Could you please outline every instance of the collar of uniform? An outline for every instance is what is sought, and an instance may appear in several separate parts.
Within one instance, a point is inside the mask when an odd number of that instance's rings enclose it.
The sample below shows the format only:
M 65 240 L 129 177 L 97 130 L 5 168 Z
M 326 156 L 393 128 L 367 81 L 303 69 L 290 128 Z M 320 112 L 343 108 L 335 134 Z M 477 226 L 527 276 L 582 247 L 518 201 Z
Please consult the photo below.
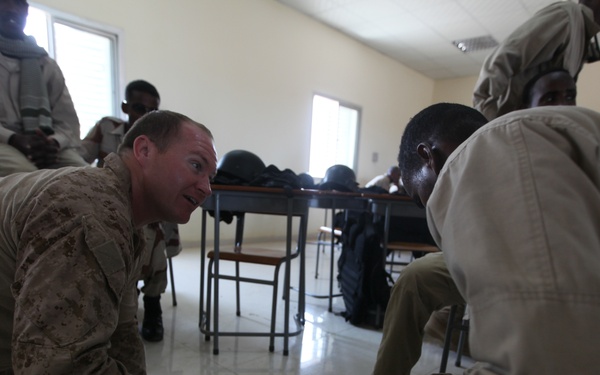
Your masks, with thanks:
M 124 194 L 130 195 L 131 187 L 131 175 L 129 170 L 118 154 L 114 153 L 110 153 L 109 155 L 104 158 L 104 164 L 103 168 L 108 168 L 112 170 L 118 178 L 123 189 Z

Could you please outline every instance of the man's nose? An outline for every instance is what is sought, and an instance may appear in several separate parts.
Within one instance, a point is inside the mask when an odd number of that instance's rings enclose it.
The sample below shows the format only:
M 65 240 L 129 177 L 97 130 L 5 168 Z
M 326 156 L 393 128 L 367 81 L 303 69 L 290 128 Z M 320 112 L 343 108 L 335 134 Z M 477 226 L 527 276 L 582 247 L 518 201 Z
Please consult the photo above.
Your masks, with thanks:
M 208 176 L 204 176 L 202 177 L 201 177 L 197 185 L 197 187 L 202 193 L 205 197 L 211 196 L 212 192 L 210 181 L 210 177 L 209 179 Z

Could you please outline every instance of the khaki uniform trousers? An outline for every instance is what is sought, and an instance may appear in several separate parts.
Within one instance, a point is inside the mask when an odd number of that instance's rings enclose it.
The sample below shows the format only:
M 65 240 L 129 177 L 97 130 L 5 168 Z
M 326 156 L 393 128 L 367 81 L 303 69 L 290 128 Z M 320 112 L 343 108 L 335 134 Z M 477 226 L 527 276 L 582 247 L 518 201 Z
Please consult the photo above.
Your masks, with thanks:
M 17 149 L 7 144 L 0 144 L 0 178 L 14 173 L 21 172 L 31 172 L 39 169 L 30 161 Z M 74 149 L 64 149 L 60 151 L 59 150 L 57 163 L 49 167 L 48 169 L 57 169 L 62 167 L 71 166 L 78 167 L 89 166 Z
M 433 313 L 447 306 L 465 303 L 450 276 L 441 252 L 429 254 L 412 262 L 403 270 L 392 289 L 384 320 L 383 335 L 379 349 L 373 375 L 388 375 L 392 374 L 409 375 L 412 368 L 420 358 L 425 326 Z

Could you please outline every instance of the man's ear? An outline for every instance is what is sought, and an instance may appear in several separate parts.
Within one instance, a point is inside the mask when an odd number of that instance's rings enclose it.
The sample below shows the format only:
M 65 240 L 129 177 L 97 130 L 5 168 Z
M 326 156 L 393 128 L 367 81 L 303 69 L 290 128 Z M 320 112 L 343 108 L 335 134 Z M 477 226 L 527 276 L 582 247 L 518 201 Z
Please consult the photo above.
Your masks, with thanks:
M 124 100 L 121 104 L 121 108 L 122 112 L 128 115 L 129 109 L 128 104 L 126 100 Z
M 140 135 L 134 140 L 133 145 L 133 153 L 135 158 L 140 164 L 145 165 L 148 161 L 154 151 L 153 147 L 154 145 L 146 135 Z
M 417 147 L 417 153 L 425 165 L 433 171 L 438 176 L 440 172 L 445 163 L 446 159 L 445 155 L 437 148 L 433 146 L 428 143 L 422 142 Z
M 433 152 L 430 144 L 426 143 L 420 143 L 417 147 L 417 154 L 420 158 L 424 164 L 431 168 L 431 165 L 433 156 Z

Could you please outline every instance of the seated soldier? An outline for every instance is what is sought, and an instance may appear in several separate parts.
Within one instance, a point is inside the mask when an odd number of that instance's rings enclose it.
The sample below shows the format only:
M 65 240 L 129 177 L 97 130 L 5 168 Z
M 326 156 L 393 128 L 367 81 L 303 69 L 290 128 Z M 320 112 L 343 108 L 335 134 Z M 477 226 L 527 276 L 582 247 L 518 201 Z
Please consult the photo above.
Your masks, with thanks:
M 390 193 L 402 193 L 405 191 L 401 185 L 400 177 L 400 171 L 398 166 L 391 166 L 386 173 L 375 177 L 366 184 L 365 187 L 368 188 L 375 186 L 379 187 Z
M 401 273 L 392 290 L 384 320 L 383 335 L 375 366 L 374 375 L 392 374 L 407 375 L 420 358 L 422 343 L 425 332 L 431 337 L 443 341 L 449 314 L 449 305 L 464 305 L 464 301 L 448 271 L 442 253 L 431 253 L 410 263 Z M 553 70 L 536 76 L 527 84 L 523 95 L 527 100 L 527 106 L 553 105 L 575 105 L 576 90 L 573 78 L 559 70 Z
M 470 337 L 472 357 L 483 363 L 470 370 L 470 374 L 582 374 L 600 366 L 596 344 L 600 329 L 600 287 L 600 169 L 597 164 L 600 145 L 600 113 L 572 106 L 559 106 L 515 111 L 486 124 L 486 119 L 474 109 L 457 104 L 441 103 L 426 108 L 410 120 L 402 138 L 399 158 L 407 193 L 420 205 L 426 207 L 429 227 L 436 242 L 443 251 L 446 264 L 458 289 L 470 306 Z

